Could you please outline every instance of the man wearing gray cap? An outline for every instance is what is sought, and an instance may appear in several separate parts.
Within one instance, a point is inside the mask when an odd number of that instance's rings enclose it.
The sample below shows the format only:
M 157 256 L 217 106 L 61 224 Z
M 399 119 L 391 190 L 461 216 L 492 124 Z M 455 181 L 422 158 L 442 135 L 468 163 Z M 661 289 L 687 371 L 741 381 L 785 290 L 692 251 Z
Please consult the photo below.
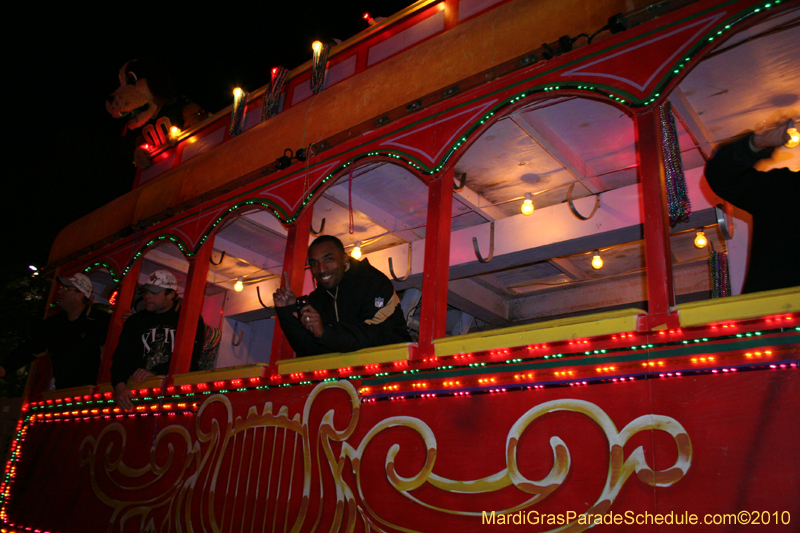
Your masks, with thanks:
M 166 375 L 169 370 L 175 339 L 180 303 L 177 294 L 178 285 L 175 276 L 167 270 L 157 270 L 149 275 L 147 283 L 141 286 L 146 309 L 132 315 L 125 321 L 113 359 L 111 371 L 111 383 L 114 388 L 117 403 L 125 410 L 132 409 L 130 389 L 127 384 L 128 378 L 139 382 L 156 375 Z M 191 371 L 197 370 L 196 359 L 202 350 L 205 337 L 205 326 L 201 315 L 198 324 L 193 353 Z
M 40 330 L 32 339 L 16 348 L 6 359 L 0 369 L 0 378 L 8 371 L 14 371 L 46 353 L 50 355 L 56 389 L 96 384 L 102 353 L 110 320 L 109 314 L 91 306 L 93 286 L 88 277 L 80 272 L 68 277 L 58 277 L 57 304 L 62 311 L 49 317 L 43 322 Z

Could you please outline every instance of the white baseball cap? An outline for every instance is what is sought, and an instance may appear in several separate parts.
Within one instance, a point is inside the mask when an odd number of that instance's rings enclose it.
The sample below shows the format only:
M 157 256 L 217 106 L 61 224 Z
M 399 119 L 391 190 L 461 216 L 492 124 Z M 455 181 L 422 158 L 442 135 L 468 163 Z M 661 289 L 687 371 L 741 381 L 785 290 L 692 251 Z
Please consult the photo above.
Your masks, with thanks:
M 177 290 L 178 286 L 175 276 L 170 272 L 166 270 L 156 270 L 148 276 L 148 283 L 144 284 L 141 288 L 151 293 L 160 293 L 167 289 Z
M 81 292 L 86 298 L 91 298 L 93 290 L 92 284 L 89 278 L 85 275 L 81 273 L 77 273 L 68 277 L 57 277 L 58 281 L 64 286 L 74 288 Z

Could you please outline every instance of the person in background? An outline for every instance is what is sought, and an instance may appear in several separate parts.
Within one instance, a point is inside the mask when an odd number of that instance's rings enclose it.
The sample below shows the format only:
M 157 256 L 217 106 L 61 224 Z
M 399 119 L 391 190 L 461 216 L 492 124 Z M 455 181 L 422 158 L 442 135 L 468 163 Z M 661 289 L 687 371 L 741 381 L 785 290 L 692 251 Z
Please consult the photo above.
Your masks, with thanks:
M 88 277 L 80 272 L 68 277 L 58 277 L 59 286 L 57 292 L 59 312 L 43 321 L 40 329 L 35 336 L 15 349 L 6 359 L 0 369 L 0 378 L 30 363 L 36 358 L 49 353 L 52 366 L 55 389 L 59 389 L 96 384 L 103 350 L 110 321 L 110 314 L 92 305 L 93 286 Z
M 337 352 L 348 352 L 370 347 L 411 341 L 399 299 L 390 280 L 382 273 L 370 265 L 367 259 L 355 260 L 346 254 L 342 243 L 338 238 L 326 235 L 314 240 L 308 250 L 308 261 L 312 275 L 318 286 L 308 297 L 307 302 L 300 302 L 288 285 L 288 281 L 274 293 L 273 298 L 281 328 L 298 357 Z
M 790 287 L 800 285 L 800 217 L 798 213 L 798 201 L 800 197 L 800 172 L 786 168 L 773 169 L 767 172 L 756 170 L 754 166 L 759 160 L 771 157 L 776 148 L 788 142 L 790 138 L 789 130 L 794 127 L 794 120 L 786 120 L 777 126 L 757 133 L 750 133 L 734 142 L 720 147 L 705 167 L 705 175 L 709 185 L 715 193 L 730 203 L 752 215 L 752 238 L 747 276 L 742 293 L 748 293 Z

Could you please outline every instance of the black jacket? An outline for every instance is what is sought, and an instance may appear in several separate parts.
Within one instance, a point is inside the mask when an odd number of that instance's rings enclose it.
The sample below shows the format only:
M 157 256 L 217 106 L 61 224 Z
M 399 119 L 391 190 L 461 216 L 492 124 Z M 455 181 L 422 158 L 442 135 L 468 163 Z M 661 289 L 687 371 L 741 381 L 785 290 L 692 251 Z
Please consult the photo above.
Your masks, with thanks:
M 344 274 L 337 288 L 330 292 L 320 286 L 309 295 L 309 304 L 318 311 L 324 324 L 324 332 L 320 338 L 314 337 L 293 314 L 298 309 L 295 305 L 276 308 L 281 328 L 298 357 L 336 352 L 350 352 L 365 348 L 411 341 L 400 302 L 391 282 L 383 273 L 371 266 L 367 260 L 358 261 L 350 258 L 350 267 Z
M 111 371 L 111 385 L 115 387 L 119 382 L 126 382 L 137 369 L 142 368 L 150 371 L 157 375 L 168 375 L 178 320 L 178 311 L 174 307 L 162 313 L 154 313 L 145 310 L 134 314 L 125 321 L 113 359 Z M 205 336 L 205 327 L 203 319 L 199 317 L 192 358 L 191 371 L 197 370 L 196 360 L 203 347 Z
M 735 206 L 750 213 L 753 217 L 749 267 L 743 293 L 748 293 L 800 285 L 800 218 L 796 204 L 800 198 L 800 172 L 784 168 L 762 172 L 753 168 L 757 161 L 771 156 L 773 149 L 755 152 L 749 147 L 750 135 L 737 141 L 719 148 L 706 167 L 705 172 L 708 183 L 715 193 Z
M 111 315 L 96 307 L 91 307 L 80 314 L 76 320 L 70 321 L 65 312 L 61 311 L 45 320 L 35 336 L 15 349 L 3 363 L 7 372 L 11 372 L 33 361 L 35 355 L 47 350 L 50 356 L 55 380 L 55 385 L 57 389 L 96 384 L 98 377 L 102 348 L 105 343 Z

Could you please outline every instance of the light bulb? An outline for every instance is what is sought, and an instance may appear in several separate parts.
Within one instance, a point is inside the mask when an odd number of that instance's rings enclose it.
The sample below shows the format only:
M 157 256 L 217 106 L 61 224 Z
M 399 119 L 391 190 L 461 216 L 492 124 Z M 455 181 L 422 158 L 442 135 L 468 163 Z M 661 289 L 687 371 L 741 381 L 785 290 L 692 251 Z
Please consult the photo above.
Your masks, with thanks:
M 240 275 L 234 285 L 234 290 L 237 292 L 241 292 L 243 289 L 243 277 L 241 276 Z
M 322 45 L 321 41 L 314 41 L 312 44 L 312 48 L 315 53 L 319 53 L 323 45 Z
M 604 263 L 602 259 L 599 254 L 599 250 L 595 250 L 593 253 L 593 259 L 592 257 L 591 265 L 593 269 L 598 270 L 602 268 Z
M 703 231 L 697 231 L 696 236 L 694 240 L 694 244 L 698 249 L 702 249 L 709 243 Z
M 361 241 L 358 241 L 355 246 L 351 252 L 351 257 L 357 260 L 361 258 L 362 254 L 361 249 Z
M 525 198 L 522 204 L 521 209 L 521 213 L 527 216 L 533 213 L 534 207 L 532 200 L 532 196 L 530 192 L 525 193 Z
M 235 89 L 234 87 L 233 94 L 236 99 L 237 99 L 241 96 L 242 92 L 242 90 L 240 87 L 236 87 Z
M 172 126 L 170 129 L 170 137 L 174 139 L 175 138 L 176 138 L 180 135 L 181 131 L 177 126 Z
M 784 146 L 788 148 L 792 148 L 797 147 L 800 143 L 800 134 L 796 128 L 791 128 L 786 131 L 790 136 L 790 140 L 786 142 Z

